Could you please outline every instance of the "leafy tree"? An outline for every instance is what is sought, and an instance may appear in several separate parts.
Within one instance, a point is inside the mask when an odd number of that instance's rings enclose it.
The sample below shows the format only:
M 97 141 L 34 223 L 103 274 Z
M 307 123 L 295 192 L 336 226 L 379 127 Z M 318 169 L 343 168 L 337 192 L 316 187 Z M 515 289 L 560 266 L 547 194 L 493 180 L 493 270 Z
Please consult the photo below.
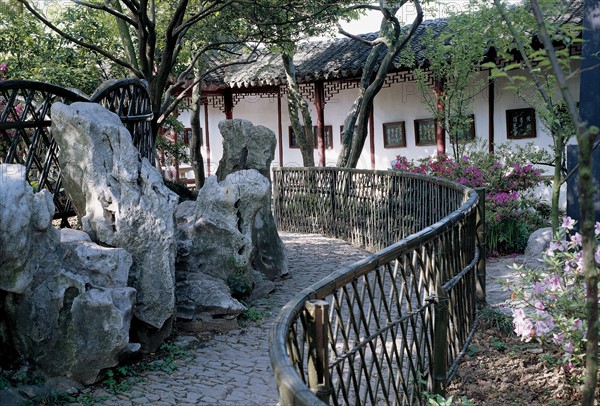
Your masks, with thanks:
M 470 9 L 465 13 L 450 15 L 445 26 L 438 32 L 429 27 L 423 36 L 421 42 L 425 49 L 423 65 L 419 66 L 419 61 L 414 61 L 417 66 L 414 72 L 425 103 L 437 123 L 449 137 L 453 150 L 454 158 L 458 160 L 463 156 L 466 145 L 470 141 L 471 118 L 473 99 L 486 85 L 482 80 L 475 80 L 481 73 L 479 66 L 485 58 L 492 36 L 493 23 L 483 14 Z M 430 84 L 433 80 L 434 85 L 433 90 Z
M 67 87 L 79 89 L 85 93 L 90 94 L 105 80 L 115 75 L 121 75 L 121 72 L 114 72 L 112 67 L 87 50 L 73 47 L 65 39 L 46 30 L 43 24 L 30 14 L 23 11 L 18 3 L 0 3 L 0 60 L 9 66 L 11 79 L 23 79 L 44 81 Z M 110 21 L 95 20 L 91 18 L 90 14 L 70 9 L 58 9 L 54 12 L 61 20 L 63 24 L 72 24 L 81 32 L 93 32 L 99 39 L 104 38 L 106 43 L 110 42 L 113 28 Z
M 513 91 L 536 108 L 542 123 L 549 129 L 553 141 L 551 147 L 554 159 L 546 164 L 554 167 L 551 200 L 552 205 L 551 220 L 554 233 L 556 233 L 559 225 L 559 201 L 561 185 L 567 181 L 565 148 L 568 142 L 576 132 L 560 91 L 558 83 L 545 48 L 540 47 L 537 30 L 530 27 L 537 27 L 533 14 L 523 7 L 508 9 L 495 0 L 498 16 L 503 19 L 505 32 L 496 37 L 500 40 L 496 42 L 499 56 L 510 63 L 500 69 L 493 63 L 483 64 L 491 69 L 493 78 L 504 77 L 509 81 L 508 89 Z M 555 53 L 561 67 L 568 76 L 575 73 L 573 62 L 580 58 L 570 54 L 570 45 L 580 42 L 581 27 L 564 18 L 572 13 L 572 5 L 561 0 L 544 1 L 544 17 L 555 42 L 562 45 Z M 530 81 L 523 73 L 524 71 L 530 74 Z M 515 59 L 515 46 L 518 53 Z
M 587 344 L 586 357 L 586 371 L 583 392 L 582 405 L 594 405 L 598 371 L 598 334 L 599 330 L 598 315 L 598 271 L 595 265 L 596 242 L 595 237 L 594 196 L 595 191 L 592 172 L 592 150 L 594 141 L 600 131 L 597 127 L 588 125 L 580 116 L 576 101 L 569 89 L 565 69 L 564 58 L 561 62 L 561 49 L 556 50 L 553 40 L 553 23 L 544 12 L 549 5 L 553 6 L 557 2 L 545 1 L 541 2 L 542 8 L 537 0 L 530 0 L 531 12 L 534 17 L 537 30 L 536 34 L 543 47 L 567 112 L 576 131 L 576 137 L 579 148 L 579 186 L 581 217 L 580 226 L 583 256 L 582 257 L 586 291 L 586 309 L 588 328 L 586 335 Z M 510 26 L 510 19 L 505 11 L 505 5 L 499 0 L 494 0 L 495 5 L 501 13 L 505 22 Z M 518 32 L 512 35 L 519 49 L 524 49 L 525 45 Z M 536 73 L 535 67 L 529 65 L 527 69 L 532 76 Z
M 373 106 L 373 100 L 382 87 L 390 67 L 396 58 L 407 46 L 423 19 L 423 12 L 420 0 L 408 0 L 392 1 L 380 0 L 378 4 L 360 4 L 351 8 L 357 10 L 375 10 L 383 14 L 378 37 L 371 41 L 365 39 L 347 32 L 340 28 L 340 32 L 345 35 L 372 47 L 365 63 L 359 84 L 359 93 L 352 106 L 344 122 L 344 128 L 342 138 L 342 148 L 337 162 L 337 166 L 352 168 L 356 167 L 366 139 L 368 134 L 368 122 Z M 409 28 L 403 28 L 400 21 L 396 15 L 402 6 L 408 3 L 412 3 L 417 11 L 417 16 Z
M 291 2 L 282 7 L 279 1 L 269 1 L 255 5 L 247 17 L 265 31 L 265 38 L 269 38 L 268 47 L 271 52 L 280 54 L 286 77 L 286 84 L 288 99 L 287 105 L 293 133 L 300 149 L 303 160 L 303 166 L 310 167 L 314 166 L 314 141 L 315 137 L 312 120 L 307 102 L 301 94 L 297 80 L 294 62 L 294 57 L 298 44 L 308 38 L 323 34 L 331 30 L 340 19 L 348 20 L 359 15 L 356 11 L 349 7 L 357 3 L 356 1 L 342 0 L 311 0 L 298 3 Z M 268 25 L 264 25 L 265 15 L 270 15 Z
M 117 28 L 122 51 L 107 46 L 92 33 L 78 30 L 75 24 L 67 24 L 48 13 L 36 8 L 30 0 L 19 0 L 30 13 L 63 38 L 78 47 L 91 51 L 115 65 L 125 69 L 134 76 L 147 81 L 154 115 L 152 123 L 153 133 L 157 135 L 159 126 L 196 84 L 198 80 L 189 80 L 196 62 L 208 53 L 219 51 L 224 55 L 237 55 L 242 47 L 251 40 L 258 42 L 262 40 L 240 16 L 238 8 L 232 6 L 238 2 L 234 0 L 223 1 L 217 0 L 204 1 L 198 0 L 157 0 L 153 1 L 121 0 L 91 1 L 71 0 L 68 7 L 79 12 L 89 12 L 98 20 L 113 19 Z M 227 58 L 223 57 L 222 66 L 227 64 Z M 214 40 L 217 33 L 222 35 L 220 39 Z

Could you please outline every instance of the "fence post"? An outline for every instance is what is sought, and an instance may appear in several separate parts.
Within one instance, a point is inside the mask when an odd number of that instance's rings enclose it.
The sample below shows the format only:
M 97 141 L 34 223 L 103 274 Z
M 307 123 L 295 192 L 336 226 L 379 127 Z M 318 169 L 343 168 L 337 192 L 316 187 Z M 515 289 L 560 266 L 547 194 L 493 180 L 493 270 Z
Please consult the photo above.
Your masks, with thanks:
M 477 301 L 480 307 L 487 305 L 486 296 L 486 247 L 487 249 L 485 228 L 486 228 L 485 210 L 486 188 L 477 188 L 475 189 L 479 196 L 479 201 L 477 207 L 477 214 L 476 225 L 477 239 L 480 257 L 477 266 L 477 274 L 476 289 Z
M 449 302 L 448 294 L 438 279 L 436 291 L 437 300 L 434 306 L 434 347 L 433 393 L 445 397 L 448 362 L 448 346 Z
M 305 313 L 307 322 L 306 331 L 306 341 L 308 345 L 308 385 L 318 398 L 326 404 L 329 404 L 329 399 L 331 392 L 331 378 L 329 368 L 329 356 L 328 351 L 329 345 L 328 332 L 329 330 L 328 325 L 329 303 L 323 300 L 310 300 L 305 303 Z

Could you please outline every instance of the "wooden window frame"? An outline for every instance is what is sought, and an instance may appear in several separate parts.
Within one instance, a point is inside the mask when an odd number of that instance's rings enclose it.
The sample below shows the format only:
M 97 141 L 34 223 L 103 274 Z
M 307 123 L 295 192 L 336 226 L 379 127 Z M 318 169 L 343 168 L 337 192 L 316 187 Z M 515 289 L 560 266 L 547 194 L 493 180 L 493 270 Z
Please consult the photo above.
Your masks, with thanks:
M 469 131 L 469 139 L 465 138 L 458 140 L 460 141 L 471 142 L 475 140 L 476 139 L 475 122 L 475 114 L 471 114 L 466 116 L 468 117 L 466 118 L 470 118 L 471 120 Z
M 418 119 L 414 120 L 415 138 L 415 146 L 429 146 L 436 145 L 437 142 L 436 137 L 436 130 L 437 126 L 436 122 L 434 118 L 427 118 L 423 119 Z M 430 141 L 422 141 L 421 138 L 422 137 L 421 132 L 421 125 L 425 124 L 428 123 L 433 123 L 433 139 Z
M 382 124 L 383 134 L 383 143 L 385 149 L 402 148 L 406 148 L 407 146 L 405 121 L 399 121 L 395 122 L 388 122 Z M 388 129 L 397 128 L 401 130 L 402 135 L 400 144 L 391 144 L 387 136 Z
M 518 109 L 512 109 L 506 110 L 506 121 L 507 139 L 522 139 L 537 138 L 537 130 L 535 108 L 520 108 Z M 531 128 L 528 133 L 520 134 L 516 134 L 516 130 L 513 125 L 515 115 L 523 113 L 528 113 L 531 120 Z

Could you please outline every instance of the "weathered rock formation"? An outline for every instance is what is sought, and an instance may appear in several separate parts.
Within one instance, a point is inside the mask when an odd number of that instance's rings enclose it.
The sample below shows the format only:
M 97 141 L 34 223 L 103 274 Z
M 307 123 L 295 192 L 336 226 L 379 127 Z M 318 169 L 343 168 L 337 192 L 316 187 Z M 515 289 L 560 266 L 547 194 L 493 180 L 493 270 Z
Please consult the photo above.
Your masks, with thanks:
M 254 220 L 270 193 L 269 180 L 254 170 L 238 172 L 229 176 L 222 182 L 217 182 L 216 177 L 209 177 L 200 191 L 196 202 L 185 202 L 179 205 L 176 213 L 178 234 L 177 279 L 177 296 L 178 318 L 185 322 L 189 329 L 193 320 L 197 325 L 194 330 L 201 329 L 200 324 L 207 325 L 205 320 L 236 316 L 245 308 L 230 296 L 240 298 L 250 295 L 254 286 L 254 280 L 252 272 L 252 259 L 256 252 L 253 237 Z M 208 289 L 206 294 L 218 300 L 214 305 L 207 303 L 206 298 L 192 293 L 204 289 Z
M 223 140 L 223 154 L 216 172 L 217 181 L 223 181 L 230 174 L 241 170 L 254 169 L 258 171 L 264 176 L 270 179 L 270 165 L 273 160 L 276 144 L 276 137 L 273 131 L 263 126 L 255 126 L 248 120 L 234 119 L 219 122 L 219 127 Z
M 237 119 L 221 121 L 218 126 L 223 137 L 223 155 L 216 174 L 220 182 L 230 175 L 239 171 L 254 169 L 260 172 L 264 176 L 270 179 L 270 165 L 273 160 L 276 143 L 276 137 L 272 130 L 262 126 L 254 126 L 250 121 Z M 262 200 L 262 206 L 253 219 L 253 234 L 252 239 L 255 247 L 255 251 L 251 259 L 253 268 L 271 280 L 281 276 L 287 273 L 287 259 L 284 246 L 278 234 L 271 209 L 271 195 L 270 193 Z
M 44 190 L 36 194 L 26 181 L 24 168 L 18 165 L 0 165 L 0 275 L 3 304 L 0 331 L 3 344 L 50 375 L 68 377 L 85 384 L 94 383 L 103 369 L 115 366 L 122 354 L 139 349 L 139 345 L 129 343 L 129 331 L 136 291 L 126 285 L 132 260 L 130 255 L 123 249 L 101 247 L 91 242 L 86 233 L 65 230 L 61 232 L 51 225 L 54 208 L 51 194 Z
M 81 220 L 83 230 L 91 236 L 93 241 L 109 246 L 123 248 L 133 256 L 133 263 L 129 275 L 129 285 L 137 290 L 137 299 L 134 311 L 132 335 L 135 340 L 141 342 L 143 351 L 154 351 L 170 333 L 175 309 L 175 282 L 174 269 L 176 250 L 174 216 L 174 210 L 178 200 L 177 196 L 165 187 L 161 175 L 146 159 L 142 159 L 132 143 L 131 137 L 117 115 L 94 103 L 75 103 L 67 106 L 56 102 L 52 107 L 52 132 L 60 148 L 60 160 L 64 186 Z

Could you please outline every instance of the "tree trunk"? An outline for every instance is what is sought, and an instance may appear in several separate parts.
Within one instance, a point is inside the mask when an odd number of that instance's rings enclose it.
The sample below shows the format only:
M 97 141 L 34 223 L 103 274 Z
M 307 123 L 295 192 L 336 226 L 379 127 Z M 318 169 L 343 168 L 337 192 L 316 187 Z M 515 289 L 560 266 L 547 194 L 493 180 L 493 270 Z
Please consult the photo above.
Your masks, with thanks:
M 403 30 L 395 29 L 392 21 L 399 6 L 386 9 L 381 24 L 379 38 L 385 38 L 384 42 L 377 43 L 372 49 L 365 64 L 359 86 L 359 94 L 345 120 L 342 147 L 337 163 L 339 167 L 355 168 L 358 162 L 368 134 L 368 125 L 375 97 L 382 87 L 389 69 L 397 55 L 402 51 L 421 23 L 423 18 L 423 13 L 419 1 L 413 2 L 417 8 L 417 16 L 413 22 L 410 29 L 407 33 Z
M 202 139 L 202 131 L 200 121 L 200 114 L 202 105 L 201 96 L 201 81 L 193 88 L 192 95 L 192 107 L 190 123 L 192 131 L 192 137 L 190 141 L 190 160 L 195 178 L 195 186 L 197 192 L 203 187 L 205 179 L 204 162 L 201 151 Z M 200 69 L 195 69 L 196 79 L 200 76 Z
M 288 97 L 288 112 L 293 132 L 301 151 L 304 167 L 314 167 L 314 132 L 308 104 L 303 98 L 296 80 L 295 68 L 293 61 L 293 56 L 282 52 L 282 60 L 286 74 Z M 300 113 L 304 123 L 303 127 L 300 118 Z

